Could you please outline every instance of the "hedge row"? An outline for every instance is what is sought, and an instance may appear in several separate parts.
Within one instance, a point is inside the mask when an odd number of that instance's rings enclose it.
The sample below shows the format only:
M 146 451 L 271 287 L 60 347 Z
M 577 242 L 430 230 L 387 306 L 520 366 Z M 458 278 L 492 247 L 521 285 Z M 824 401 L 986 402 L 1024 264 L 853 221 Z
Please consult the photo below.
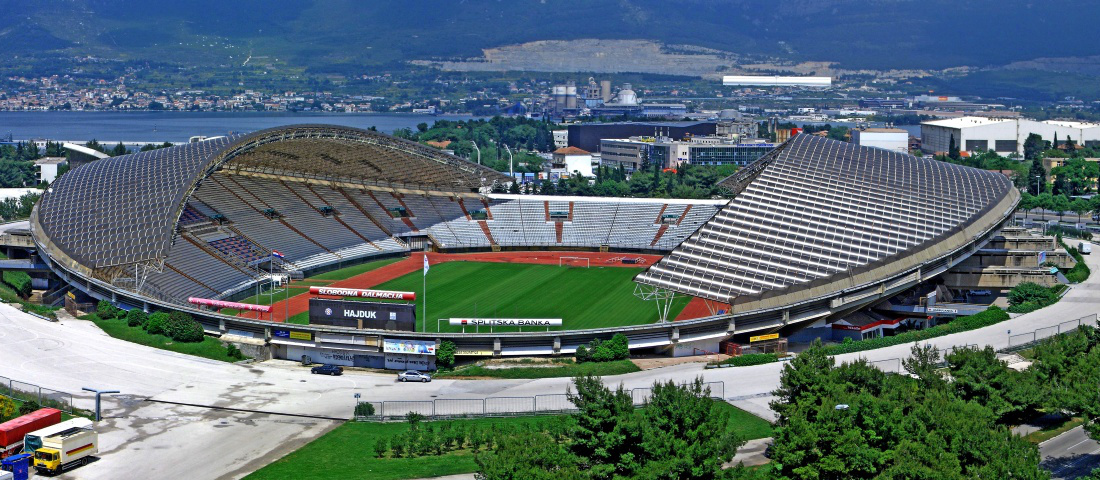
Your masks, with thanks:
M 772 353 L 755 354 L 747 354 L 733 357 L 720 363 L 727 364 L 734 366 L 750 366 L 776 362 L 780 359 L 776 354 Z
M 103 299 L 97 306 L 97 314 L 101 319 L 124 318 L 130 327 L 140 327 L 152 335 L 164 335 L 177 342 L 201 342 L 204 337 L 203 327 L 187 313 L 176 311 L 169 313 L 159 312 L 149 315 L 139 309 L 132 309 L 128 311 L 124 311 L 114 306 L 109 302 Z
M 1069 246 L 1062 241 L 1061 234 L 1056 237 L 1058 241 L 1076 261 L 1076 265 L 1064 273 L 1067 280 L 1072 283 L 1081 283 L 1088 279 L 1090 274 L 1090 270 L 1083 257 L 1079 252 L 1077 248 Z
M 950 322 L 925 329 L 905 332 L 892 336 L 870 339 L 848 343 L 829 345 L 825 347 L 827 355 L 835 355 L 869 350 L 902 344 L 911 343 L 960 332 L 986 327 L 1009 319 L 1009 314 L 995 305 L 985 311 L 974 315 L 960 317 Z

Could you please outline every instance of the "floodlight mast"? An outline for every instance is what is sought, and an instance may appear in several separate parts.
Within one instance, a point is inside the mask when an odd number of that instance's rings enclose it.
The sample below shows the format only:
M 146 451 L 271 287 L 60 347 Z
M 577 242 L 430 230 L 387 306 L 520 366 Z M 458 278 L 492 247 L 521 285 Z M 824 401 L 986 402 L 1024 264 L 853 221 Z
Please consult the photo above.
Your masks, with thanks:
M 675 291 L 647 285 L 639 284 L 635 284 L 634 296 L 645 301 L 652 301 L 656 302 L 658 313 L 658 323 L 667 323 L 672 304 L 678 296 Z

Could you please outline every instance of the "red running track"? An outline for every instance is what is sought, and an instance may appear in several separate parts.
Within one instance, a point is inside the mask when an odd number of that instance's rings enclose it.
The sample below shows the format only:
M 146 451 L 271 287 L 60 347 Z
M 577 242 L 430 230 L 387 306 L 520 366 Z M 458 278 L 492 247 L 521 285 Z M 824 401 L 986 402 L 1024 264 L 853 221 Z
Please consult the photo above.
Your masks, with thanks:
M 430 265 L 455 261 L 467 261 L 558 265 L 560 257 L 579 257 L 588 258 L 592 266 L 623 267 L 636 267 L 649 265 L 661 259 L 661 255 L 630 254 L 603 252 L 537 252 L 496 252 L 455 254 L 435 253 L 426 253 Z M 369 271 L 348 279 L 333 282 L 326 285 L 332 287 L 355 288 L 370 288 L 422 269 L 424 252 L 414 252 L 411 256 L 403 260 Z M 309 293 L 302 293 L 286 300 L 274 303 L 271 317 L 271 321 L 284 322 L 287 314 L 291 316 L 308 311 Z M 619 261 L 609 262 L 621 258 L 640 258 L 645 260 L 645 264 L 624 264 Z M 695 309 L 707 312 L 705 304 L 701 304 Z M 698 299 L 694 299 L 687 307 L 692 307 Z M 685 317 L 682 312 L 678 319 L 697 317 Z M 705 316 L 710 314 L 705 313 L 697 316 Z M 241 314 L 245 316 L 252 314 Z

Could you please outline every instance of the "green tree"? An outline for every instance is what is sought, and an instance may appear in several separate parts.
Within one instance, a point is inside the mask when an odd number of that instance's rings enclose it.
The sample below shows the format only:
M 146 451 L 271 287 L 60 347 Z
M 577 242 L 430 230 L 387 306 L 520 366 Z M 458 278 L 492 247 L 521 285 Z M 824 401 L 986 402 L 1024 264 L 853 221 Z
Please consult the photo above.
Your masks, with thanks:
M 18 416 L 18 407 L 13 400 L 9 399 L 8 397 L 0 396 L 0 423 L 2 423 L 12 419 Z
M 1080 223 L 1082 215 L 1086 214 L 1092 210 L 1092 206 L 1088 199 L 1081 198 L 1076 198 L 1071 201 L 1069 210 L 1074 212 L 1077 216 L 1077 222 Z
M 948 157 L 956 161 L 960 159 L 961 153 L 959 147 L 954 136 L 953 133 L 950 137 L 949 142 Z
M 1057 195 L 1053 197 L 1052 210 L 1056 212 L 1059 218 L 1059 222 L 1061 222 L 1063 217 L 1066 212 L 1070 211 L 1070 201 L 1067 196 L 1063 194 L 1064 195 Z
M 578 458 L 581 467 L 594 479 L 611 479 L 617 474 L 628 474 L 637 468 L 637 448 L 641 441 L 641 434 L 633 423 L 622 421 L 633 414 L 634 409 L 632 397 L 621 385 L 614 391 L 607 388 L 599 377 L 585 376 L 573 379 L 577 393 L 568 392 L 568 398 L 578 411 L 573 417 L 575 421 L 573 440 L 570 445 L 570 451 Z
M 1041 194 L 1041 186 L 1046 184 L 1046 172 L 1042 165 L 1041 159 L 1036 159 L 1031 162 L 1028 175 L 1028 187 L 1030 189 L 1033 184 L 1037 195 Z
M 517 434 L 501 436 L 495 449 L 478 454 L 475 458 L 479 469 L 477 477 L 482 480 L 578 480 L 594 478 L 590 472 L 583 471 L 578 464 L 578 459 L 573 455 L 560 442 L 543 432 L 522 432 Z
M 1041 405 L 1041 393 L 1032 375 L 1014 371 L 996 357 L 996 352 L 989 346 L 983 349 L 966 348 L 954 350 L 945 357 L 952 380 L 950 387 L 961 400 L 976 402 L 989 408 L 997 418 L 998 423 L 1005 424 L 1018 423 L 1034 413 Z
M 1040 135 L 1034 133 L 1030 133 L 1024 143 L 1024 156 L 1025 160 L 1029 160 L 1034 162 L 1039 160 L 1045 147 L 1045 143 Z
M 456 346 L 451 340 L 443 340 L 440 344 L 436 351 L 436 362 L 439 367 L 448 368 L 454 367 Z
M 677 386 L 671 381 L 655 384 L 650 399 L 640 413 L 640 431 L 644 432 L 641 447 L 642 464 L 638 470 L 638 478 L 665 478 L 705 480 L 715 478 L 721 473 L 723 464 L 731 458 L 743 442 L 730 432 L 728 416 L 721 412 L 710 397 L 709 388 L 704 388 L 701 378 L 697 377 L 693 382 L 683 386 Z
M 1043 220 L 1045 220 L 1045 213 L 1054 209 L 1055 203 L 1053 195 L 1046 192 L 1044 192 L 1037 196 L 1037 204 L 1041 211 L 1041 215 Z
M 1018 208 L 1024 212 L 1025 216 L 1025 220 L 1027 220 L 1029 212 L 1038 206 L 1038 199 L 1026 191 L 1022 193 Z
M 934 346 L 930 344 L 920 345 L 914 344 L 911 348 L 910 356 L 902 361 L 903 368 L 916 378 L 920 383 L 922 388 L 942 388 L 944 381 L 942 376 L 939 372 L 940 354 L 938 349 Z

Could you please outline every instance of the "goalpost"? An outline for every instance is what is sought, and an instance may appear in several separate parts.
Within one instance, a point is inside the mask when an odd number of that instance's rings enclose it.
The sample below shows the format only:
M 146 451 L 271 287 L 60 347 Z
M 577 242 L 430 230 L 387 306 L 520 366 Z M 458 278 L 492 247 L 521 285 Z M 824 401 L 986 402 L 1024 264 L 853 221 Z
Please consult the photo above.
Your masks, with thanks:
M 586 268 L 590 268 L 590 259 L 587 257 L 580 257 L 564 256 L 559 258 L 559 267 L 563 266 L 578 267 L 583 265 Z

